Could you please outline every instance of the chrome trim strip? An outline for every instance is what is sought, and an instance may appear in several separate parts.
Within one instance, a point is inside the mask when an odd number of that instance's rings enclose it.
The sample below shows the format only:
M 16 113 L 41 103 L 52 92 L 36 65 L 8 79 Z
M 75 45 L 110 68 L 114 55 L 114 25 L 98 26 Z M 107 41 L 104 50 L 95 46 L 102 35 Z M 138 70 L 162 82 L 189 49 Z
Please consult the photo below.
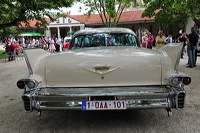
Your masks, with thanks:
M 89 100 L 89 96 L 77 95 L 75 96 L 70 95 L 72 96 L 52 95 L 41 95 L 37 96 L 33 96 L 32 98 L 34 102 L 31 103 L 34 103 L 32 108 L 38 110 L 60 110 L 77 109 L 81 110 L 82 108 L 82 101 Z M 126 100 L 127 105 L 127 109 L 136 109 L 153 108 L 175 108 L 174 102 L 173 101 L 174 98 L 169 99 L 169 93 L 154 93 L 150 94 L 144 93 L 138 93 L 134 95 L 132 94 L 127 96 L 127 94 L 125 95 L 117 95 L 117 99 L 120 100 Z
M 121 86 L 123 87 L 95 87 L 71 88 L 73 87 L 65 88 L 40 88 L 40 90 L 39 94 L 46 95 L 54 95 L 71 96 L 90 96 L 94 95 L 98 96 L 105 95 L 129 95 L 133 94 L 135 95 L 136 93 L 141 94 L 147 94 L 160 93 L 164 93 L 170 91 L 164 86 L 147 86 L 149 87 L 141 86 L 131 86 L 125 87 Z
M 174 67 L 175 73 L 179 74 L 179 70 L 178 69 L 180 61 L 181 55 L 181 51 L 183 47 L 183 45 L 181 45 L 181 50 L 180 48 L 179 55 L 178 56 Z
M 170 108 L 170 104 L 168 100 L 168 99 L 164 98 L 166 99 L 157 99 L 141 100 L 140 99 L 134 100 L 126 100 L 127 108 L 128 109 L 147 109 L 164 108 Z M 35 107 L 35 109 L 40 110 L 64 110 L 75 109 L 81 110 L 82 108 L 82 101 L 78 101 L 62 102 L 52 102 L 38 101 Z
M 27 56 L 26 52 L 27 51 L 23 49 L 24 57 L 29 71 L 29 77 L 32 77 L 33 75 L 33 71 Z

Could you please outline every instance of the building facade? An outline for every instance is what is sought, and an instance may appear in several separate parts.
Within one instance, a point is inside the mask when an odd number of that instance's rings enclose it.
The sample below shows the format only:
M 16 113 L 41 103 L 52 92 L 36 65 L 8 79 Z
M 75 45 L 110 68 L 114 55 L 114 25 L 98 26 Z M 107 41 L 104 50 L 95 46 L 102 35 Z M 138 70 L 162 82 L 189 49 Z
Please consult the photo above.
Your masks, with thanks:
M 38 32 L 43 34 L 47 37 L 59 37 L 72 36 L 73 33 L 79 30 L 87 28 L 95 28 L 104 27 L 102 23 L 101 19 L 98 14 L 94 14 L 89 17 L 85 15 L 68 15 L 64 17 L 57 18 L 57 20 L 51 23 L 49 19 L 49 26 L 48 24 L 47 29 L 41 27 L 39 29 L 33 25 L 37 22 L 32 21 L 30 24 L 31 28 L 25 27 L 21 27 L 17 29 L 18 33 L 23 32 Z M 137 11 L 123 12 L 118 23 L 117 27 L 122 27 L 132 29 L 139 37 L 140 38 L 142 34 L 142 32 L 150 32 L 154 35 L 158 35 L 157 34 L 159 30 L 163 30 L 167 35 L 168 34 L 172 34 L 174 37 L 178 35 L 181 28 L 178 26 L 178 22 L 174 23 L 172 32 L 170 33 L 165 32 L 168 29 L 162 29 L 161 25 L 156 24 L 154 18 L 142 18 L 141 16 L 144 10 L 141 10 Z
M 54 22 L 50 22 L 48 26 L 47 25 L 48 29 L 46 29 L 44 34 L 46 35 L 44 36 L 50 37 L 52 36 L 59 37 L 72 36 L 72 33 L 85 28 L 85 23 L 68 16 L 69 17 L 61 17 L 59 18 L 55 21 Z

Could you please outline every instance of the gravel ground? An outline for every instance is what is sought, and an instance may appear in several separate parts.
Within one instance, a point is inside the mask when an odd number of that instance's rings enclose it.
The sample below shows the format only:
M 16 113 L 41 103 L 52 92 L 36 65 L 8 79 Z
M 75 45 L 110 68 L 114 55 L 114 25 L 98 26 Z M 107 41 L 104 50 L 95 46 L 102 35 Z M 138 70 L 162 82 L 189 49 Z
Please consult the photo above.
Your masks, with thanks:
M 198 120 L 200 117 L 200 87 L 200 56 L 198 60 L 197 67 L 193 68 L 186 68 L 185 65 L 187 61 L 187 57 L 185 55 L 185 59 L 181 59 L 180 66 L 180 71 L 191 76 L 192 78 L 192 83 L 185 88 L 187 92 L 186 105 L 185 109 L 180 111 L 173 109 L 173 116 L 168 118 L 167 113 L 164 109 L 153 110 L 139 110 L 117 111 L 100 111 L 94 112 L 72 111 L 49 111 L 43 112 L 42 116 L 40 121 L 36 121 L 36 112 L 28 113 L 23 112 L 23 106 L 21 98 L 22 90 L 17 89 L 16 84 L 17 80 L 22 78 L 26 78 L 28 74 L 27 68 L 24 60 L 18 61 L 8 62 L 4 62 L 4 60 L 0 60 L 0 128 L 0 133 L 28 133 L 26 132 L 35 133 L 68 133 L 66 132 L 75 133 L 79 132 L 84 133 L 100 133 L 104 132 L 109 133 L 125 133 L 129 132 L 150 133 L 200 133 L 200 121 Z

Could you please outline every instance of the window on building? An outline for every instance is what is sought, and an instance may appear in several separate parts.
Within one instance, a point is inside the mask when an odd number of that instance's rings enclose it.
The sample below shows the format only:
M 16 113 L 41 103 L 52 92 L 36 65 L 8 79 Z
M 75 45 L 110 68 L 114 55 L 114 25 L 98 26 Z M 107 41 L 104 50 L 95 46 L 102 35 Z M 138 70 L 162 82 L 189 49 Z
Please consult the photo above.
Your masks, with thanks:
M 130 12 L 130 8 L 126 8 L 127 13 L 129 10 Z
M 56 23 L 59 23 L 59 19 L 57 19 Z
M 135 7 L 134 6 L 133 11 L 138 11 L 138 9 L 139 8 Z
M 71 23 L 71 21 L 72 20 L 68 19 L 68 23 Z

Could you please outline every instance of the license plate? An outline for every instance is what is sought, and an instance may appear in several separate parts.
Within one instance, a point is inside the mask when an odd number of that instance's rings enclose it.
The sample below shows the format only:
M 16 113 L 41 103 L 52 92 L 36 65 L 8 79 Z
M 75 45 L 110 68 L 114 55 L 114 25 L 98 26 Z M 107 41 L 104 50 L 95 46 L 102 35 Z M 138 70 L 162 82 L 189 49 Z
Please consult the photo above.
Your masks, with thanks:
M 115 101 L 82 101 L 82 110 L 123 110 L 127 109 L 126 102 L 125 100 L 117 100 Z

